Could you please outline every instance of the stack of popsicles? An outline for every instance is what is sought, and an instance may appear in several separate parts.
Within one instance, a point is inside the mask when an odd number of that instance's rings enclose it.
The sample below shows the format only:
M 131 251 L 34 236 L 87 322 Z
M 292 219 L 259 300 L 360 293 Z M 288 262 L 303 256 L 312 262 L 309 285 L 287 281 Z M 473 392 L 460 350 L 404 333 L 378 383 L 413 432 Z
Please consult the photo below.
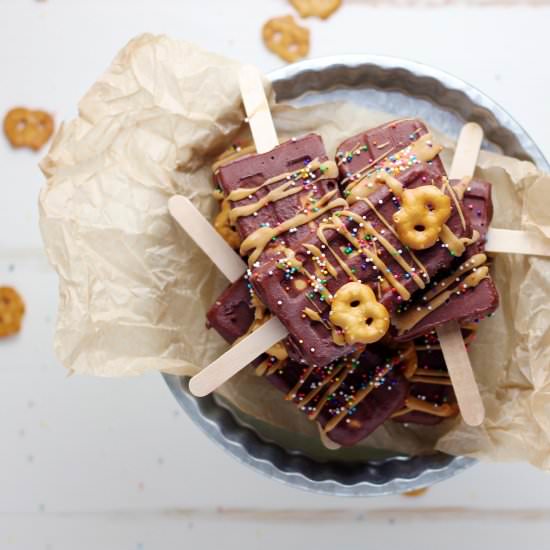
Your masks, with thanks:
M 354 136 L 339 145 L 335 160 L 328 158 L 320 136 L 313 134 L 286 142 L 265 154 L 247 154 L 216 166 L 216 183 L 223 192 L 229 225 L 236 229 L 241 242 L 239 251 L 250 267 L 243 278 L 229 286 L 208 312 L 208 324 L 233 344 L 274 314 L 284 324 L 290 336 L 254 362 L 256 371 L 275 385 L 311 419 L 319 423 L 327 437 L 341 445 L 354 445 L 387 420 L 431 424 L 456 414 L 458 410 L 434 329 L 450 321 L 459 321 L 468 340 L 475 334 L 475 324 L 498 307 L 498 294 L 491 279 L 483 246 L 492 214 L 490 183 L 476 180 L 449 181 L 438 154 L 441 149 L 420 120 L 404 118 Z

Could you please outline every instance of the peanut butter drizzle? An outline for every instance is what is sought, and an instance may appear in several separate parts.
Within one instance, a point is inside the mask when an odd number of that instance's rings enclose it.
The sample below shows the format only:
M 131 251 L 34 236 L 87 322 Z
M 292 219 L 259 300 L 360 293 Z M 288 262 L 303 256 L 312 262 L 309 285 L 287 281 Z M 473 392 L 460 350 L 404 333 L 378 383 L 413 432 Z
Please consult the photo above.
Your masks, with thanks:
M 307 243 L 303 245 L 306 250 L 315 258 L 314 262 L 319 269 L 324 268 L 333 278 L 337 278 L 337 271 L 335 267 L 329 262 L 325 254 L 315 245 Z
M 339 166 L 347 162 L 347 158 L 348 154 L 353 156 L 362 146 L 360 142 L 357 142 L 351 150 L 351 151 L 347 152 L 338 160 L 337 165 Z
M 284 399 L 290 401 L 294 399 L 300 388 L 302 386 L 313 371 L 315 366 L 311 365 L 305 373 L 301 375 L 294 387 L 289 390 Z
M 217 200 L 222 201 L 226 198 L 220 188 L 219 190 L 218 188 L 212 191 L 212 197 Z
M 289 172 L 277 175 L 268 179 L 261 184 L 255 187 L 245 188 L 237 188 L 230 192 L 227 198 L 232 201 L 238 201 L 253 195 L 262 188 L 286 180 L 295 182 L 301 179 L 307 179 L 311 178 L 317 181 L 328 179 L 334 179 L 338 177 L 338 170 L 335 162 L 330 160 L 321 161 L 317 158 L 307 164 L 304 168 Z M 323 168 L 322 174 L 318 177 L 314 175 L 314 171 Z
M 408 263 L 399 252 L 388 240 L 375 230 L 370 222 L 365 223 L 363 219 L 358 215 L 350 211 L 343 211 L 342 215 L 350 217 L 357 223 L 364 226 L 363 230 L 366 226 L 366 230 L 371 236 L 375 236 L 385 249 L 393 256 L 395 260 L 402 268 L 407 273 L 408 273 L 420 289 L 425 289 L 425 283 L 421 277 L 417 274 L 415 269 L 411 266 Z M 418 262 L 424 272 L 426 272 L 426 270 L 422 263 Z M 372 208 L 377 214 L 377 210 L 372 204 Z
M 352 204 L 360 200 L 363 200 L 375 214 L 381 223 L 399 240 L 400 240 L 398 235 L 394 228 L 388 221 L 379 211 L 374 204 L 369 200 L 367 196 L 348 196 L 348 203 Z M 383 173 L 377 176 L 377 181 L 380 181 L 386 184 L 393 193 L 395 195 L 399 197 L 403 191 L 403 185 L 395 178 L 386 173 Z M 417 257 L 412 250 L 409 249 L 408 251 L 414 262 L 423 273 L 427 283 L 431 280 L 425 266 Z M 424 288 L 424 281 L 420 280 L 422 286 L 421 287 L 415 277 L 415 281 L 420 288 Z
M 426 377 L 418 375 L 414 375 L 410 380 L 411 382 L 416 383 L 420 383 L 437 385 L 441 385 L 452 386 L 452 384 L 449 378 L 434 378 Z
M 435 287 L 425 294 L 423 298 L 424 305 L 416 307 L 394 317 L 393 322 L 394 326 L 398 329 L 398 334 L 400 335 L 411 329 L 423 319 L 443 304 L 458 290 L 475 287 L 484 279 L 489 277 L 489 267 L 481 265 L 487 260 L 485 254 L 477 254 L 464 263 L 451 275 L 442 281 Z M 461 281 L 459 278 L 472 270 L 474 271 Z M 455 286 L 450 286 L 456 282 Z
M 301 291 L 306 289 L 307 287 L 307 283 L 301 279 L 296 279 L 293 283 L 296 289 L 296 290 Z
M 348 415 L 350 410 L 357 406 L 375 389 L 380 386 L 376 384 L 393 368 L 393 364 L 389 364 L 376 376 L 375 380 L 371 381 L 367 387 L 359 391 L 353 399 L 351 403 L 346 403 L 344 410 L 330 420 L 323 429 L 326 434 L 336 428 L 344 418 Z
M 333 301 L 333 296 L 319 278 L 309 272 L 302 263 L 296 258 L 294 253 L 291 249 L 285 248 L 286 256 L 278 261 L 280 263 L 294 269 L 308 279 L 315 292 L 318 292 L 322 299 L 329 304 Z M 312 304 L 315 305 L 315 304 L 312 300 Z
M 422 368 L 417 370 L 416 374 L 421 375 L 419 376 L 434 377 L 439 377 L 448 378 L 449 376 L 448 372 L 440 370 L 430 369 L 426 369 Z
M 314 310 L 306 306 L 303 311 L 303 315 L 307 317 L 311 320 L 315 322 L 320 322 L 328 331 L 332 331 L 335 329 L 332 325 L 329 320 L 323 319 L 319 311 Z M 317 307 L 314 301 L 310 299 L 311 302 L 314 307 Z
M 453 187 L 449 182 L 447 178 L 445 178 L 443 183 L 442 190 L 446 189 L 448 192 L 453 202 L 461 220 L 461 224 L 464 230 L 466 229 L 466 221 L 460 204 L 460 200 L 457 195 Z M 462 193 L 463 196 L 463 190 Z M 457 184 L 460 185 L 462 184 Z
M 410 379 L 416 372 L 418 368 L 418 364 L 416 352 L 416 348 L 413 342 L 411 342 L 407 345 L 406 349 L 400 352 L 399 357 L 400 361 L 403 362 L 404 366 L 403 374 L 405 378 Z
M 332 217 L 332 223 L 319 224 L 318 237 L 332 252 L 335 258 L 342 266 L 348 276 L 354 280 L 358 279 L 351 271 L 349 267 L 330 247 L 324 233 L 325 229 L 333 229 L 337 231 L 342 235 L 360 252 L 369 258 L 379 271 L 381 276 L 385 277 L 393 288 L 397 291 L 404 300 L 409 300 L 411 295 L 407 289 L 397 281 L 386 265 L 380 258 L 378 254 L 367 247 L 361 245 L 358 238 L 353 235 L 337 217 Z M 366 222 L 359 216 L 352 212 L 344 210 L 341 215 L 350 217 L 359 224 L 362 224 L 361 231 L 362 235 L 368 235 L 376 238 L 381 245 L 393 256 L 398 255 L 397 250 L 380 234 L 373 228 L 371 222 Z
M 407 412 L 414 411 L 422 412 L 441 417 L 447 417 L 452 416 L 458 412 L 458 406 L 455 404 L 449 404 L 445 403 L 440 405 L 419 399 L 415 397 L 410 396 L 405 399 L 405 406 L 410 410 Z
M 432 142 L 432 134 L 428 132 L 404 148 L 400 150 L 397 154 L 409 155 L 416 158 L 419 162 L 427 162 L 434 159 L 440 153 L 443 148 L 439 144 Z M 378 168 L 374 168 L 378 163 L 382 164 L 381 168 L 385 167 L 382 161 L 394 152 L 395 147 L 382 155 L 355 173 L 347 177 L 342 182 L 342 186 L 351 182 L 345 189 L 349 191 L 364 179 L 374 174 Z
M 325 392 L 323 396 L 317 405 L 316 404 L 315 410 L 308 414 L 308 418 L 311 420 L 315 420 L 321 412 L 331 395 L 335 393 L 346 379 L 349 373 L 353 371 L 354 367 L 353 363 L 350 361 L 346 361 L 343 370 L 342 376 L 334 377 L 332 383 Z M 326 428 L 325 431 L 326 434 Z
M 219 169 L 219 168 L 228 164 L 233 161 L 245 156 L 256 152 L 255 145 L 249 145 L 234 151 L 230 150 L 226 151 L 212 164 L 212 172 L 215 174 Z
M 473 178 L 471 177 L 465 177 L 459 183 L 454 186 L 450 186 L 455 194 L 459 200 L 462 200 L 464 196 L 465 192 L 468 188 Z
M 309 392 L 297 405 L 303 411 L 305 408 L 321 391 L 325 389 L 327 385 L 339 375 L 345 367 L 345 363 L 340 363 L 342 364 L 337 365 L 334 369 L 327 377 L 322 379 L 317 387 Z
M 440 240 L 445 244 L 452 255 L 457 257 L 462 256 L 467 246 L 472 244 L 478 241 L 480 237 L 479 231 L 474 230 L 471 238 L 465 237 L 460 238 L 455 235 L 446 224 L 444 224 L 439 235 Z
M 268 376 L 272 375 L 280 369 L 284 367 L 286 363 L 286 360 L 278 360 L 272 361 L 271 358 L 265 358 L 256 368 L 254 373 L 258 376 Z
M 324 233 L 325 229 L 332 229 L 336 230 L 342 234 L 347 231 L 343 225 L 339 221 L 337 217 L 331 218 L 331 222 L 321 223 L 318 228 L 317 233 L 318 238 L 331 253 L 334 258 L 349 278 L 354 281 L 358 280 L 346 261 L 343 260 L 340 255 L 336 253 L 334 249 L 330 245 Z
M 241 206 L 235 207 L 231 210 L 229 217 L 231 223 L 234 224 L 238 218 L 249 216 L 257 212 L 269 204 L 295 194 L 303 192 L 303 185 L 293 180 L 287 182 L 272 190 L 260 199 L 258 201 Z
M 313 321 L 320 322 L 324 321 L 323 320 L 318 312 L 308 307 L 307 307 L 303 309 L 303 314 Z
M 249 255 L 249 264 L 254 264 L 269 242 L 280 235 L 292 229 L 303 225 L 323 215 L 327 212 L 333 209 L 347 207 L 347 202 L 342 198 L 333 198 L 338 190 L 334 190 L 322 196 L 316 204 L 316 208 L 310 212 L 306 213 L 300 213 L 279 225 L 275 227 L 261 227 L 257 229 L 245 239 L 241 245 L 240 252 L 243 256 Z
M 484 265 L 487 260 L 487 256 L 483 253 L 478 253 L 461 264 L 455 271 L 439 282 L 423 296 L 423 301 L 428 301 L 435 297 L 442 291 L 446 289 L 454 283 L 459 282 L 458 278 L 475 269 Z

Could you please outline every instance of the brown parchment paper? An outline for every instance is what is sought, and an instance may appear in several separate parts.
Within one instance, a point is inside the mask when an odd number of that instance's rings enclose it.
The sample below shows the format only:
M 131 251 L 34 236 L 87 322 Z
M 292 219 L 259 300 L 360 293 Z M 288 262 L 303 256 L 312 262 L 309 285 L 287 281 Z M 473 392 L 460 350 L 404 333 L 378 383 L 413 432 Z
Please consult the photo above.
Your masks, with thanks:
M 41 229 L 47 254 L 60 279 L 60 304 L 54 347 L 60 360 L 71 372 L 104 376 L 129 376 L 151 371 L 192 374 L 216 358 L 227 346 L 216 333 L 205 329 L 205 312 L 228 282 L 167 215 L 167 200 L 176 192 L 190 197 L 206 217 L 212 218 L 218 205 L 212 197 L 211 164 L 214 158 L 245 131 L 237 81 L 237 63 L 164 36 L 141 35 L 128 44 L 80 102 L 78 118 L 63 125 L 41 166 L 47 180 L 40 196 Z M 468 428 L 458 419 L 431 428 L 385 424 L 367 439 L 363 445 L 412 453 L 436 449 L 494 460 L 526 460 L 541 468 L 550 469 L 550 298 L 550 260 L 501 254 L 494 261 L 494 275 L 502 300 L 497 315 L 483 322 L 470 354 L 488 413 L 482 427 Z M 484 151 L 480 157 L 477 175 L 494 183 L 495 228 L 527 228 L 550 235 L 550 179 L 531 164 Z M 390 114 L 370 111 L 345 103 L 297 108 L 281 105 L 273 106 L 274 116 L 280 138 L 316 131 L 322 135 L 330 155 L 347 136 L 393 118 Z M 282 428 L 312 436 L 317 430 L 292 404 L 283 401 L 279 392 L 246 369 L 222 387 L 219 393 L 245 413 Z M 452 158 L 452 141 L 436 135 L 445 146 L 444 160 Z

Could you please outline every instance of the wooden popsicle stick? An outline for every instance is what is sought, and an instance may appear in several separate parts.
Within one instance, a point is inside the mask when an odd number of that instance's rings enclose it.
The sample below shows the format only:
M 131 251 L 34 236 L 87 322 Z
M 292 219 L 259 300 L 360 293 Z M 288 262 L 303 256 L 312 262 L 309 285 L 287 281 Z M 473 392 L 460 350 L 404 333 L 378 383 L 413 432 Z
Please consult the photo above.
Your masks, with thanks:
M 331 440 L 326 434 L 320 424 L 317 424 L 320 438 L 321 442 L 327 449 L 332 450 L 337 450 L 341 448 L 341 445 Z
M 460 327 L 456 321 L 450 321 L 437 328 L 437 334 L 441 345 L 441 349 L 444 357 L 463 420 L 467 424 L 471 426 L 478 426 L 483 422 L 485 415 L 485 410 L 473 372 Z
M 485 250 L 492 253 L 504 253 L 519 254 L 541 256 L 550 256 L 550 240 L 543 235 L 530 231 L 512 230 L 491 228 L 488 232 Z
M 257 153 L 261 154 L 269 151 L 275 148 L 279 143 L 272 117 L 265 93 L 260 71 L 254 66 L 250 65 L 246 65 L 241 68 L 239 75 L 239 84 L 244 105 Z
M 273 317 L 263 325 L 248 336 L 242 339 L 237 346 L 231 348 L 212 363 L 192 378 L 189 385 L 191 393 L 197 397 L 201 397 L 210 394 L 230 378 L 272 346 L 287 336 L 287 330 L 277 318 Z
M 437 328 L 437 334 L 462 417 L 465 423 L 472 426 L 478 426 L 483 422 L 485 415 L 485 410 L 473 372 L 460 327 L 457 322 L 451 321 Z M 461 129 L 449 175 L 451 179 L 458 179 L 473 175 L 483 139 L 483 132 L 480 126 L 474 123 L 468 123 Z
M 459 179 L 470 176 L 473 176 L 483 140 L 483 129 L 476 123 L 470 122 L 463 126 L 459 135 L 455 152 L 449 172 L 449 179 Z
M 177 194 L 169 200 L 168 207 L 170 213 L 177 222 L 212 261 L 221 272 L 232 282 L 236 281 L 246 272 L 247 266 L 243 260 L 226 242 L 210 223 L 191 202 L 188 198 Z

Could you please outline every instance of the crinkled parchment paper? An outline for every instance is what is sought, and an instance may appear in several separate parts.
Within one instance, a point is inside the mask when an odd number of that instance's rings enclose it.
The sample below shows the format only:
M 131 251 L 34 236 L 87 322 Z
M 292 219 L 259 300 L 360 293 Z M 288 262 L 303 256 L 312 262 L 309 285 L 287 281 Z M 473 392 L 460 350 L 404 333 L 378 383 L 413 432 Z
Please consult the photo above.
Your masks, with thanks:
M 237 64 L 186 43 L 146 34 L 130 42 L 80 102 L 79 117 L 62 126 L 42 166 L 47 182 L 40 196 L 41 228 L 48 257 L 60 276 L 60 305 L 55 344 L 59 359 L 72 372 L 105 376 L 128 376 L 153 370 L 192 375 L 227 348 L 216 332 L 205 330 L 205 313 L 227 282 L 167 214 L 167 200 L 176 193 L 187 195 L 210 219 L 216 210 L 209 165 L 244 129 L 236 74 Z M 483 322 L 471 354 L 488 415 L 482 428 L 468 428 L 459 419 L 431 428 L 385 424 L 365 444 L 407 452 L 422 452 L 436 447 L 447 452 L 497 460 L 524 460 L 550 470 L 550 260 L 501 254 L 494 261 L 494 275 L 501 294 L 501 307 L 494 317 Z M 550 177 L 537 172 L 532 164 L 483 152 L 477 174 L 494 183 L 495 227 L 512 228 L 526 227 L 550 235 Z M 368 111 L 350 104 L 296 108 L 281 106 L 273 108 L 280 137 L 320 132 L 331 155 L 340 141 L 354 133 L 387 120 L 392 116 Z M 266 382 L 245 371 L 224 386 L 220 392 L 244 412 L 275 425 L 308 434 L 315 433 L 315 427 Z M 447 146 L 446 159 L 452 155 L 452 144 L 440 137 Z

